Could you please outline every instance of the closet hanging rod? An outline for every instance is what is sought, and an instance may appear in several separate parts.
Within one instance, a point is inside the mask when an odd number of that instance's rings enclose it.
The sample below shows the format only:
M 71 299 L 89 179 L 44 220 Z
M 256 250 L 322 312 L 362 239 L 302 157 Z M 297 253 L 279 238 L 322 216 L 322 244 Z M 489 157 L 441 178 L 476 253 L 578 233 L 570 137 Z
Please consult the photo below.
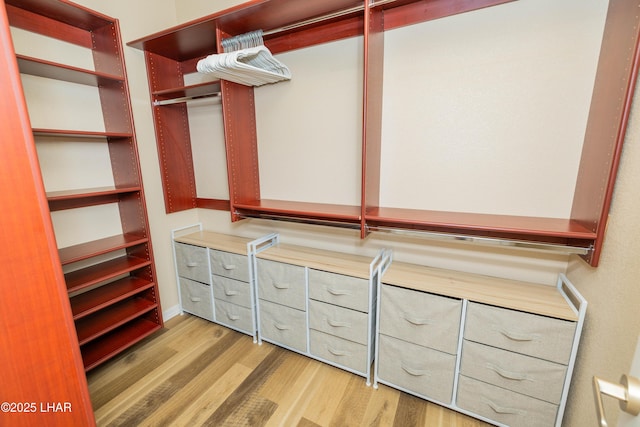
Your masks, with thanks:
M 164 100 L 159 100 L 153 101 L 153 106 L 161 106 L 187 102 L 197 100 L 208 100 L 211 98 L 220 98 L 220 92 L 217 92 L 205 95 L 188 96 L 170 99 Z
M 534 242 L 486 237 L 458 234 L 439 233 L 435 232 L 420 230 L 374 226 L 367 226 L 368 231 L 375 231 L 401 235 L 421 237 L 434 240 L 448 240 L 459 241 L 483 245 L 492 246 L 508 247 L 513 248 L 549 252 L 554 252 L 564 254 L 570 254 L 587 255 L 592 251 L 592 247 L 567 246 L 558 244 L 539 242 Z
M 240 213 L 236 211 L 235 213 L 238 217 L 246 219 L 263 219 L 288 222 L 311 225 L 319 225 L 330 226 L 338 228 L 343 228 L 356 230 L 360 230 L 360 224 L 328 220 L 324 220 L 307 218 L 299 218 L 287 216 L 283 216 L 257 213 L 257 214 Z

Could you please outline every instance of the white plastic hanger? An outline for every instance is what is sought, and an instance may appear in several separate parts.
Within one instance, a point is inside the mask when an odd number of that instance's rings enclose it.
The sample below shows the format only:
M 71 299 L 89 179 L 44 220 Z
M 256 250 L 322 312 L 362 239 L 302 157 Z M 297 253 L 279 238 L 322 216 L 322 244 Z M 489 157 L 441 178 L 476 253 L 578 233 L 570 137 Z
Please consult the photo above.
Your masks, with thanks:
M 218 78 L 250 86 L 259 86 L 284 80 L 291 80 L 291 74 L 288 68 L 274 57 L 263 43 L 262 29 L 252 32 L 225 39 L 221 43 L 224 53 L 210 55 L 198 62 L 197 70 L 202 73 L 211 74 Z

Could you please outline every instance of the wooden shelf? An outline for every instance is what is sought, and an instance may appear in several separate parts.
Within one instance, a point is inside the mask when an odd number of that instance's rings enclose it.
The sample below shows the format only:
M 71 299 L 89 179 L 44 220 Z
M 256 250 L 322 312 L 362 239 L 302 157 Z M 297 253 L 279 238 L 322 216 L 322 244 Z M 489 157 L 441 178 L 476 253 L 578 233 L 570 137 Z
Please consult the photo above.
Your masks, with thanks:
M 426 8 L 423 2 L 414 0 L 403 0 L 385 1 L 376 1 L 372 6 L 372 10 L 381 11 L 384 15 L 384 31 L 413 24 L 455 15 L 462 13 L 511 2 L 516 0 L 478 0 L 462 2 L 453 2 L 449 0 L 431 0 Z
M 595 238 L 595 233 L 575 221 L 564 219 L 533 217 L 480 214 L 456 212 L 385 208 L 379 207 L 370 209 L 365 218 L 368 224 L 372 226 L 405 227 L 405 228 L 438 232 L 454 232 L 487 235 L 518 236 L 525 238 L 537 238 L 544 240 L 564 239 L 583 240 L 587 241 Z
M 115 82 L 122 84 L 125 79 L 122 77 L 88 70 L 21 55 L 17 55 L 19 69 L 21 73 L 36 76 L 90 86 L 97 87 L 104 85 L 111 84 Z
M 137 318 L 132 321 L 104 335 L 98 339 L 90 342 L 81 347 L 81 351 L 85 370 L 89 371 L 105 361 L 111 358 L 162 328 L 160 324 L 145 318 Z
M 77 139 L 102 141 L 106 140 L 121 139 L 129 139 L 133 137 L 133 133 L 121 132 L 81 131 L 77 130 L 50 129 L 35 128 L 31 130 L 36 137 L 61 137 Z
M 330 15 L 359 7 L 362 16 L 362 0 L 325 0 L 321 2 L 307 2 L 303 5 L 294 0 L 272 0 L 267 2 L 261 1 L 252 1 L 154 34 L 128 43 L 127 45 L 143 50 L 180 62 L 212 54 L 217 52 L 216 39 L 217 41 L 216 27 L 220 26 L 227 34 L 234 35 L 245 33 L 260 28 L 266 32 L 284 27 L 314 18 Z M 325 19 L 315 25 L 337 20 Z M 268 45 L 269 37 L 267 36 L 264 41 Z
M 121 196 L 141 191 L 141 187 L 136 186 L 132 187 L 124 187 L 120 188 L 112 187 L 105 187 L 86 189 L 80 189 L 51 192 L 47 193 L 47 198 L 49 202 L 49 207 L 51 211 L 56 211 L 112 203 L 116 203 L 120 201 Z
M 124 256 L 65 274 L 65 280 L 68 292 L 75 292 L 97 284 L 104 281 L 115 278 L 118 276 L 127 274 L 135 270 L 141 269 L 151 265 L 151 261 L 146 259 L 129 256 Z
M 113 304 L 140 293 L 148 289 L 153 289 L 154 283 L 144 279 L 135 277 L 127 277 L 108 284 L 108 286 L 103 286 L 81 294 L 71 297 L 70 301 L 74 320 L 82 318 L 105 308 Z
M 81 346 L 92 340 L 97 338 L 127 322 L 157 307 L 155 303 L 142 298 L 130 298 L 130 299 L 122 301 L 81 319 L 75 322 L 79 343 Z
M 112 24 L 113 19 L 81 6 L 65 0 L 5 0 L 6 4 L 12 6 L 28 11 L 36 11 L 39 16 L 64 23 L 68 25 L 88 31 L 94 30 Z
M 276 200 L 263 199 L 254 203 L 236 203 L 234 206 L 238 214 L 244 214 L 248 216 L 266 214 L 281 217 L 304 218 L 323 221 L 334 221 L 358 224 L 361 219 L 360 210 L 360 206 L 339 205 Z
M 62 266 L 84 260 L 111 252 L 146 243 L 149 241 L 148 237 L 132 234 L 123 234 L 109 237 L 59 249 L 59 254 Z

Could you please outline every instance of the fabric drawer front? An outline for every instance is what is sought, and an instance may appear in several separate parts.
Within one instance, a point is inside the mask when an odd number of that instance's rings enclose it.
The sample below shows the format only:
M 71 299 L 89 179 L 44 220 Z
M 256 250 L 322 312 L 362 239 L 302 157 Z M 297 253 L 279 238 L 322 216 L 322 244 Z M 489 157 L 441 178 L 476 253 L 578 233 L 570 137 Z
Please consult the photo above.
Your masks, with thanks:
M 368 341 L 368 315 L 365 313 L 313 300 L 309 300 L 309 327 L 329 334 L 362 344 L 366 345 Z
M 322 271 L 313 269 L 309 269 L 309 296 L 314 299 L 364 312 L 369 312 L 369 281 L 365 279 Z
M 251 307 L 251 290 L 249 284 L 245 282 L 214 275 L 212 277 L 213 294 L 216 300 L 222 300 L 249 308 Z
M 510 391 L 460 375 L 458 386 L 457 406 L 461 408 L 495 421 L 514 427 L 529 427 L 554 426 L 557 414 L 558 406 Z
M 368 372 L 369 362 L 367 355 L 367 346 L 314 330 L 310 330 L 310 353 L 314 356 L 363 373 Z
M 447 404 L 451 403 L 453 390 L 456 356 L 383 335 L 380 336 L 378 359 L 378 377 L 383 380 L 439 402 Z
M 305 282 L 305 268 L 303 267 L 268 260 L 258 259 L 257 264 L 257 274 L 259 298 L 284 305 L 301 310 L 305 310 L 306 305 Z
M 266 301 L 261 300 L 259 304 L 260 312 L 260 333 L 262 337 L 268 340 L 306 353 L 307 349 L 307 336 L 306 313 L 302 311 Z
M 461 368 L 461 374 L 492 384 L 555 404 L 560 403 L 567 367 L 563 365 L 471 342 L 466 340 L 463 345 Z
M 254 329 L 251 309 L 224 301 L 216 300 L 215 303 L 215 321 L 249 333 L 253 333 Z
M 175 244 L 176 261 L 178 273 L 179 276 L 184 277 L 204 283 L 210 284 L 210 277 L 207 250 L 206 248 L 176 242 Z
M 458 340 L 462 305 L 461 300 L 453 299 L 387 285 L 383 285 L 381 293 L 381 306 L 379 328 L 381 333 L 452 354 L 457 353 Z
M 248 258 L 246 255 L 242 255 L 216 250 L 210 250 L 211 267 L 212 273 L 218 275 L 242 281 L 250 282 Z
M 181 277 L 179 280 L 180 284 L 180 291 L 182 307 L 183 310 L 206 319 L 213 321 L 213 307 L 210 286 L 206 285 L 205 284 Z
M 469 340 L 563 364 L 567 364 L 569 360 L 576 326 L 575 322 L 561 320 L 474 303 L 470 303 L 468 306 L 464 337 Z

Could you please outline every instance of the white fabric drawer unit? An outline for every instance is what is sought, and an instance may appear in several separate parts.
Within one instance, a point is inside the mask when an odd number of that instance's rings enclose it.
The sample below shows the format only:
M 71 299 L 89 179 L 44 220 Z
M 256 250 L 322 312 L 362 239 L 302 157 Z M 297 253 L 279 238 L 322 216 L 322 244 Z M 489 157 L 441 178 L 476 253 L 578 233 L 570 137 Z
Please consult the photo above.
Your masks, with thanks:
M 212 321 L 214 320 L 214 316 L 210 286 L 202 283 L 191 280 L 186 278 L 180 277 L 179 280 L 181 300 L 183 310 L 190 313 L 206 319 Z
M 312 355 L 324 360 L 330 361 L 337 365 L 349 368 L 355 371 L 362 372 L 368 370 L 369 362 L 366 344 L 361 344 L 326 333 L 311 329 L 309 332 L 310 336 L 310 351 Z
M 207 248 L 190 244 L 174 242 L 175 262 L 177 274 L 177 282 L 179 286 L 180 306 L 182 312 L 187 312 L 211 321 L 214 320 L 213 296 L 210 284 L 211 280 L 209 270 L 209 264 Z
M 214 275 L 212 277 L 212 281 L 214 297 L 217 300 L 222 300 L 248 308 L 252 308 L 251 288 L 249 283 Z
M 459 387 L 457 399 L 457 404 L 460 408 L 482 416 L 495 422 L 514 427 L 534 427 L 553 426 L 556 421 L 558 406 L 553 404 L 519 394 L 514 394 L 507 390 L 460 375 L 459 380 Z
M 464 335 L 466 339 L 527 355 L 533 356 L 558 363 L 567 364 L 570 358 L 576 326 L 576 322 L 567 321 L 475 303 L 470 303 L 467 313 L 467 320 Z
M 377 345 L 374 375 L 374 387 L 380 382 L 469 415 L 500 426 L 561 426 L 587 303 L 563 274 L 559 276 L 555 287 L 445 270 L 404 263 L 383 261 L 384 268 L 379 283 Z M 446 373 L 448 377 L 442 378 L 437 375 Z
M 210 249 L 209 253 L 211 261 L 211 266 L 212 274 L 237 280 L 246 282 L 250 281 L 248 258 L 247 255 L 240 255 L 228 252 L 212 249 Z
M 342 307 L 313 300 L 309 300 L 309 327 L 313 329 L 333 335 L 361 344 L 366 345 L 368 341 L 368 314 Z
M 209 266 L 207 252 L 207 248 L 181 243 L 175 243 L 175 250 L 177 271 L 179 276 L 204 283 L 210 284 L 209 271 Z
M 448 404 L 452 402 L 456 362 L 456 356 L 384 335 L 379 335 L 379 349 L 377 362 L 379 365 L 378 378 L 401 387 L 405 390 L 421 396 L 427 397 L 437 402 Z
M 368 305 L 370 290 L 368 279 L 364 279 L 347 275 L 332 273 L 315 269 L 309 269 L 309 298 L 367 313 L 369 309 Z
M 376 285 L 381 255 L 371 259 L 366 257 L 304 247 L 275 243 L 260 248 L 256 254 L 256 268 L 259 322 L 259 338 L 296 350 L 306 355 L 365 377 L 367 384 L 371 383 L 371 366 L 373 361 L 374 349 Z M 296 341 L 304 334 L 296 328 L 295 334 L 289 330 L 293 327 L 290 321 L 276 320 L 285 316 L 285 312 L 296 315 L 298 326 L 304 326 L 305 347 Z M 294 335 L 296 343 L 292 338 L 287 335 Z
M 296 350 L 300 352 L 307 353 L 307 330 L 306 313 L 300 310 L 263 300 L 260 300 L 260 332 L 262 338 L 276 344 Z
M 465 340 L 463 344 L 460 374 L 535 398 L 556 404 L 560 403 L 567 366 L 532 357 L 527 356 Z
M 224 325 L 226 325 L 236 330 L 243 331 L 249 334 L 253 334 L 253 313 L 251 309 L 221 300 L 215 299 L 215 321 Z
M 197 226 L 190 226 L 172 232 L 174 243 L 177 274 L 181 277 L 187 277 L 207 285 L 210 314 L 203 316 L 193 311 L 193 303 L 186 299 L 181 285 L 181 309 L 236 330 L 253 336 L 254 342 L 257 342 L 257 322 L 256 317 L 253 266 L 248 250 L 257 240 L 205 231 L 191 232 L 186 231 Z
M 284 305 L 301 310 L 306 310 L 306 277 L 304 267 L 288 264 L 287 263 L 258 259 L 257 262 L 257 270 L 258 292 L 259 298 L 265 300 Z
M 379 324 L 380 333 L 395 337 L 427 347 L 453 354 L 457 353 L 458 337 L 462 308 L 461 300 L 411 290 L 387 285 L 383 285 L 381 289 L 381 306 Z

